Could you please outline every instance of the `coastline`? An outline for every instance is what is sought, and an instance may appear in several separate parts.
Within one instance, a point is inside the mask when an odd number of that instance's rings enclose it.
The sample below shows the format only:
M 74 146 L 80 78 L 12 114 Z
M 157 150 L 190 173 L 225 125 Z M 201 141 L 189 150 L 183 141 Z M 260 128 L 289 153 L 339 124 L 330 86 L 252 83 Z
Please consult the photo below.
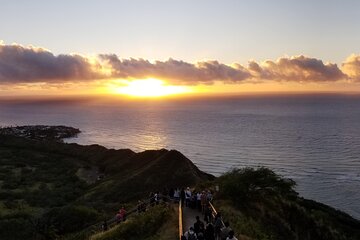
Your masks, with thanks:
M 164 194 L 172 187 L 191 187 L 198 190 L 207 189 L 221 189 L 214 194 L 214 204 L 232 224 L 238 233 L 257 239 L 255 233 L 264 236 L 277 236 L 277 239 L 292 239 L 291 235 L 300 237 L 309 233 L 315 239 L 325 233 L 330 234 L 328 239 L 343 239 L 338 236 L 351 236 L 345 239 L 356 239 L 360 234 L 360 221 L 343 212 L 321 203 L 303 198 L 294 190 L 295 182 L 290 179 L 283 178 L 267 168 L 247 168 L 234 170 L 219 177 L 215 177 L 202 171 L 189 159 L 178 151 L 162 149 L 158 150 L 148 150 L 136 153 L 129 149 L 108 149 L 99 145 L 91 145 L 85 146 L 73 143 L 69 144 L 57 140 L 37 139 L 6 135 L 0 135 L 0 200 L 0 228 L 6 225 L 10 217 L 20 223 L 19 228 L 25 228 L 29 231 L 35 227 L 23 225 L 28 221 L 35 221 L 40 216 L 41 221 L 47 221 L 49 211 L 61 218 L 65 213 L 66 219 L 76 218 L 82 222 L 76 227 L 69 225 L 63 228 L 63 221 L 52 223 L 60 236 L 81 230 L 88 224 L 111 218 L 120 205 L 130 209 L 141 199 L 147 199 L 150 192 L 160 192 Z M 1 234 L 12 234 L 14 233 L 5 231 Z M 26 215 L 17 215 L 19 211 Z M 19 239 L 31 239 L 23 236 Z

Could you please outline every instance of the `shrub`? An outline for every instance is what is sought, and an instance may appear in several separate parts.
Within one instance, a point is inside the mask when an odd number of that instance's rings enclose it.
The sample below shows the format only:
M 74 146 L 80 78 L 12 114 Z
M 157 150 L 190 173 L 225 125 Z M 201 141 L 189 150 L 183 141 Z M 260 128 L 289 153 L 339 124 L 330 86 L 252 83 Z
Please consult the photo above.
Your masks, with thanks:
M 4 239 L 4 240 L 8 239 L 15 240 L 32 239 L 34 231 L 33 230 L 33 225 L 31 224 L 30 217 L 25 215 L 21 216 L 10 216 L 4 217 L 0 219 L 0 239 Z
M 235 203 L 247 203 L 260 197 L 264 198 L 263 197 L 267 195 L 279 195 L 291 197 L 292 196 L 296 196 L 297 194 L 294 189 L 296 184 L 293 180 L 289 179 L 285 179 L 276 174 L 272 170 L 262 167 L 257 169 L 250 168 L 238 169 L 233 170 L 225 174 L 218 179 L 220 187 L 220 193 L 223 197 L 231 199 Z
M 54 208 L 47 213 L 43 217 L 43 221 L 47 223 L 49 226 L 53 226 L 56 230 L 57 234 L 61 235 L 73 232 L 83 228 L 98 221 L 100 215 L 95 209 L 83 206 L 67 206 L 60 208 Z

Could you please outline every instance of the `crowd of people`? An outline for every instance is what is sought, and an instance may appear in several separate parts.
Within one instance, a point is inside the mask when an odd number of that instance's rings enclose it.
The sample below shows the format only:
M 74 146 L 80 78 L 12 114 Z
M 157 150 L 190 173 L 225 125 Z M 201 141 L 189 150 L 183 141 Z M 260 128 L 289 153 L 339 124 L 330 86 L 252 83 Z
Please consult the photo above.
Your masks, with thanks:
M 234 236 L 234 232 L 231 228 L 228 222 L 224 222 L 226 223 L 224 225 L 222 221 L 221 215 L 219 212 L 212 223 L 205 220 L 205 223 L 201 221 L 199 216 L 196 216 L 196 220 L 194 224 L 190 227 L 188 231 L 186 231 L 182 237 L 182 240 L 236 240 L 238 239 Z
M 217 213 L 214 218 L 213 213 L 210 203 L 213 199 L 213 195 L 210 190 L 200 191 L 192 191 L 189 187 L 185 189 L 175 189 L 173 197 L 178 200 L 182 202 L 183 206 L 199 210 L 202 214 L 204 218 L 204 222 L 201 221 L 200 216 L 196 216 L 196 220 L 194 224 L 186 231 L 182 237 L 183 240 L 236 240 L 238 239 L 234 236 L 234 232 L 231 228 L 229 223 L 227 222 L 224 223 L 222 218 L 221 213 Z M 170 199 L 172 196 L 172 190 L 169 191 Z
M 200 216 L 196 216 L 196 222 L 186 231 L 182 237 L 182 240 L 237 240 L 228 222 L 224 223 L 220 212 L 214 218 L 212 209 L 209 203 L 213 200 L 213 193 L 209 190 L 197 191 L 193 191 L 188 187 L 186 188 L 172 188 L 168 191 L 165 189 L 161 195 L 159 192 L 151 192 L 149 195 L 149 204 L 140 200 L 138 201 L 137 210 L 136 210 L 139 214 L 146 211 L 148 204 L 151 206 L 158 205 L 161 199 L 165 201 L 171 200 L 177 202 L 181 202 L 182 206 L 198 210 L 202 214 L 204 222 L 200 220 Z M 119 223 L 126 220 L 126 216 L 127 212 L 123 206 L 117 213 L 115 218 L 117 223 Z M 105 231 L 109 228 L 105 220 L 101 228 Z M 168 193 L 168 199 L 165 197 Z
M 169 195 L 170 199 L 174 199 L 176 201 L 181 201 L 182 205 L 187 207 L 196 208 L 202 211 L 203 215 L 204 213 L 208 204 L 208 202 L 212 201 L 213 197 L 213 193 L 209 190 L 205 191 L 192 192 L 190 188 L 188 188 L 184 189 L 186 188 L 179 189 L 181 188 L 175 188 L 177 189 L 171 188 L 169 191 Z

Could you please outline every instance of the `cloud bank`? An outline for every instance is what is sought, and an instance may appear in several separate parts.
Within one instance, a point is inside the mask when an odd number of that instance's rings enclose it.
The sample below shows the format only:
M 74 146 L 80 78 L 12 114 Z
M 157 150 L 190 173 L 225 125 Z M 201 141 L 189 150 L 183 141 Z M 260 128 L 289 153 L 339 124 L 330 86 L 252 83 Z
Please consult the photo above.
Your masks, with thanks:
M 343 73 L 347 75 L 350 79 L 357 81 L 360 81 L 360 55 L 356 55 L 354 54 L 350 56 L 349 56 L 346 60 L 342 65 L 342 69 Z
M 336 66 L 338 65 L 332 63 L 324 64 L 323 61 L 313 58 L 306 57 L 301 55 L 301 56 L 286 58 L 281 58 L 274 62 L 269 60 L 264 62 L 260 65 L 254 61 L 250 62 L 248 68 L 254 78 L 266 80 L 286 81 L 309 82 L 337 81 L 348 77 Z
M 202 61 L 194 63 L 171 59 L 164 61 L 151 62 L 144 59 L 122 59 L 114 54 L 106 54 L 98 55 L 95 59 L 75 54 L 65 54 L 55 55 L 48 50 L 42 48 L 26 47 L 17 44 L 5 45 L 0 43 L 0 84 L 33 83 L 54 83 L 88 81 L 103 79 L 133 79 L 156 78 L 167 80 L 170 84 L 192 85 L 201 84 L 211 84 L 217 81 L 228 83 L 257 82 L 273 81 L 284 82 L 333 82 L 345 80 L 350 81 L 360 81 L 360 55 L 351 55 L 342 63 L 340 68 L 335 63 L 324 63 L 322 60 L 305 56 L 283 57 L 276 60 L 268 60 L 261 63 L 250 61 L 246 66 L 236 63 L 229 65 L 215 61 Z
M 118 78 L 140 78 L 140 79 L 152 77 L 156 78 L 165 79 L 177 84 L 188 84 L 192 85 L 197 84 L 207 84 L 217 80 L 227 82 L 236 82 L 243 81 L 251 77 L 250 73 L 240 65 L 233 67 L 214 61 L 199 62 L 194 64 L 172 59 L 165 61 L 157 61 L 153 63 L 143 59 L 129 59 L 121 60 L 115 55 L 100 55 L 101 60 L 106 62 L 113 70 L 112 76 Z
M 24 47 L 20 45 L 2 45 L 0 47 L 0 83 L 9 83 L 46 82 L 59 82 L 73 80 L 78 80 L 95 79 L 100 77 L 98 70 L 101 67 L 97 64 L 91 64 L 88 59 L 79 55 L 67 55 L 63 54 L 56 56 L 49 51 L 41 48 L 29 47 Z

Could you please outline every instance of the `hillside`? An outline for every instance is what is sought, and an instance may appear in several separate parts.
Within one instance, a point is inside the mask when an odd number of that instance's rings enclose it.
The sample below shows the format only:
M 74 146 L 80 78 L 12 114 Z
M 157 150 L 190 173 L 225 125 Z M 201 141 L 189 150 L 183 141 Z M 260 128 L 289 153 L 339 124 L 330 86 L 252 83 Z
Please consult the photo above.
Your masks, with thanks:
M 229 221 L 239 239 L 269 239 L 292 240 L 302 239 L 331 240 L 360 239 L 360 222 L 347 214 L 320 203 L 300 197 L 295 190 L 296 183 L 290 179 L 286 179 L 265 168 L 253 169 L 249 168 L 234 170 L 217 178 L 201 171 L 181 153 L 175 150 L 150 150 L 138 153 L 128 149 L 108 149 L 98 145 L 84 146 L 76 144 L 66 144 L 56 139 L 52 140 L 47 137 L 31 134 L 27 138 L 16 135 L 0 135 L 0 239 L 8 240 L 27 239 L 89 239 L 78 237 L 86 227 L 112 217 L 121 206 L 131 209 L 139 199 L 145 199 L 154 191 L 167 192 L 168 188 L 194 186 L 200 190 L 211 188 L 216 192 L 214 204 L 221 212 L 225 221 Z M 169 223 L 176 223 L 176 209 L 159 207 L 152 210 L 102 234 L 93 235 L 93 239 L 110 239 L 117 238 L 130 239 L 127 234 L 132 233 L 136 240 L 140 236 L 147 236 L 147 239 L 163 239 L 158 235 L 154 236 L 159 230 L 165 236 L 174 236 L 174 229 L 169 232 Z M 140 233 L 137 228 L 140 225 L 144 227 Z M 50 135 L 58 136 L 56 132 L 50 131 Z M 159 219 L 154 222 L 149 220 Z
M 0 135 L 0 239 L 39 239 L 39 235 L 46 239 L 78 231 L 89 224 L 97 222 L 102 219 L 112 217 L 121 205 L 131 207 L 136 200 L 147 198 L 151 191 L 164 191 L 172 187 L 182 187 L 191 186 L 203 181 L 213 179 L 211 175 L 201 172 L 192 162 L 179 152 L 174 150 L 154 150 L 137 153 L 127 149 L 119 150 L 107 149 L 99 145 L 86 146 L 50 141 L 37 140 L 5 135 Z M 24 230 L 19 232 L 18 228 Z
M 360 239 L 360 222 L 345 213 L 323 204 L 300 197 L 294 188 L 296 183 L 290 179 L 286 179 L 281 177 L 270 170 L 265 168 L 252 169 L 252 168 L 234 170 L 221 176 L 212 183 L 218 185 L 220 190 L 217 194 L 214 203 L 222 214 L 225 221 L 229 221 L 240 239 L 256 239 L 263 240 L 267 239 L 288 240 L 294 239 L 309 240 L 356 240 Z

